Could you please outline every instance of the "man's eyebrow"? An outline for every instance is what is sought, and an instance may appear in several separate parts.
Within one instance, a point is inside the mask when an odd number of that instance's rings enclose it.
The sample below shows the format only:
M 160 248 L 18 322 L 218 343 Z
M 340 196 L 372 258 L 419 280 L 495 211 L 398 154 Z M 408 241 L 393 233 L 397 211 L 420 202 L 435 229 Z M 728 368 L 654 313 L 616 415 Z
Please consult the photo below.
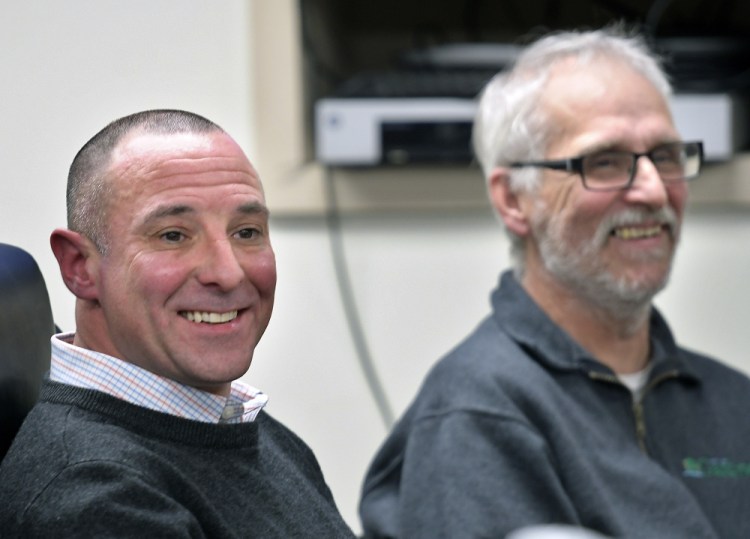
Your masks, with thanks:
M 240 205 L 237 209 L 237 212 L 242 214 L 251 215 L 261 214 L 267 216 L 270 214 L 269 209 L 263 203 L 259 202 L 252 202 Z
M 185 205 L 163 205 L 157 207 L 148 213 L 143 219 L 143 223 L 149 223 L 167 217 L 182 215 L 196 212 L 192 207 Z
M 144 216 L 142 223 L 146 224 L 157 221 L 164 218 L 197 213 L 193 207 L 186 205 L 179 204 L 177 205 L 162 205 L 157 207 Z M 262 215 L 268 217 L 270 213 L 267 207 L 263 204 L 259 202 L 251 202 L 237 207 L 236 212 L 243 215 Z

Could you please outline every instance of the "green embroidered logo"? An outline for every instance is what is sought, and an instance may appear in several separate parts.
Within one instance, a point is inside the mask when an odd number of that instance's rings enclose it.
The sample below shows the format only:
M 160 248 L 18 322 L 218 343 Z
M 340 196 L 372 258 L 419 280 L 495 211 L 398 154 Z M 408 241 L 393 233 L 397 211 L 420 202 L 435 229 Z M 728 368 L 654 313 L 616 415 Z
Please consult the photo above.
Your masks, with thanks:
M 698 478 L 733 478 L 750 477 L 750 463 L 746 462 L 734 462 L 725 458 L 710 458 L 708 457 L 696 458 L 689 457 L 682 460 L 683 468 L 683 475 L 687 477 Z

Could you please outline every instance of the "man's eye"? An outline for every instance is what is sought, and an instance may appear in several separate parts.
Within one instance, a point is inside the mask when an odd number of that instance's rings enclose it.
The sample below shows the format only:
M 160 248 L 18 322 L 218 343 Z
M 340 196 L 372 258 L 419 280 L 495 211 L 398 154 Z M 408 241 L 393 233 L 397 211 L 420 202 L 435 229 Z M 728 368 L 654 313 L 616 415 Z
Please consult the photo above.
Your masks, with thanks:
M 653 162 L 658 163 L 679 163 L 681 160 L 679 155 L 677 152 L 666 150 L 659 150 L 651 153 L 651 158 Z
M 254 228 L 244 228 L 235 233 L 239 239 L 255 239 L 260 235 L 260 231 Z
M 616 154 L 596 154 L 598 155 L 591 156 L 588 162 L 588 165 L 595 168 L 607 168 L 616 167 L 620 164 L 620 160 Z
M 183 240 L 185 236 L 181 232 L 172 230 L 174 231 L 168 231 L 162 234 L 161 238 L 170 243 L 177 243 Z

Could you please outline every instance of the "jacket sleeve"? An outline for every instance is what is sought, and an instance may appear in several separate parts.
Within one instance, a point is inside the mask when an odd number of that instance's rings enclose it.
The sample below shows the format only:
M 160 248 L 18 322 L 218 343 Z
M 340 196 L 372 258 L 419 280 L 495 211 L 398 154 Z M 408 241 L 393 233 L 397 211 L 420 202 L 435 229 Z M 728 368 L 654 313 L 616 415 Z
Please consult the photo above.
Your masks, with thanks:
M 473 410 L 453 412 L 425 417 L 415 423 L 406 443 L 400 484 L 399 519 L 399 537 L 417 538 L 458 537 L 503 537 L 512 530 L 533 524 L 554 522 L 578 525 L 578 517 L 556 471 L 557 465 L 544 439 L 532 426 L 518 418 Z

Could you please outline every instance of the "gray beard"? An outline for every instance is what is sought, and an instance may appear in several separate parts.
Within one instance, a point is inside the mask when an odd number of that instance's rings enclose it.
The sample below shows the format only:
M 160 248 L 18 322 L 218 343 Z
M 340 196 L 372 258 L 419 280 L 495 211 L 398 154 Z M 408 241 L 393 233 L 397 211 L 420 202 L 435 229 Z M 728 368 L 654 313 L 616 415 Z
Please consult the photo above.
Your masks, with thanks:
M 613 220 L 618 223 L 632 223 L 643 219 L 644 211 L 635 210 L 622 213 L 609 220 L 603 221 L 593 238 L 581 245 L 575 246 L 570 245 L 555 217 L 532 224 L 537 241 L 542 262 L 547 272 L 571 291 L 593 307 L 612 319 L 637 325 L 649 314 L 652 300 L 668 283 L 671 266 L 660 282 L 646 282 L 624 276 L 618 277 L 608 270 L 600 258 L 601 251 L 608 239 L 613 226 Z M 673 211 L 667 209 L 657 213 L 657 218 L 672 224 L 673 233 L 677 234 L 677 226 Z

